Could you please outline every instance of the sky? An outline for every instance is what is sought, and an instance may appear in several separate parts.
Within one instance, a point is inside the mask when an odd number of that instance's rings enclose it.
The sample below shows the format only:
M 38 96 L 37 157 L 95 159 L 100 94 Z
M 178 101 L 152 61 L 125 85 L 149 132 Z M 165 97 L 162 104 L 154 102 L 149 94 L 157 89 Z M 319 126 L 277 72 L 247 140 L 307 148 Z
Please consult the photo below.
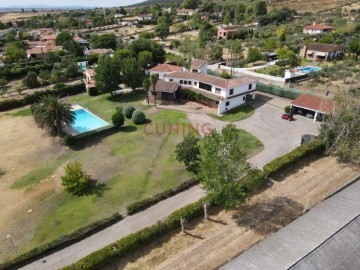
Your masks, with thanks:
M 141 2 L 143 2 L 143 0 L 50 0 L 11 0 L 13 1 L 5 0 L 0 0 L 0 7 L 13 6 L 18 6 L 37 5 L 41 5 L 64 6 L 71 6 L 75 5 L 88 6 L 105 7 L 121 6 L 125 6 Z

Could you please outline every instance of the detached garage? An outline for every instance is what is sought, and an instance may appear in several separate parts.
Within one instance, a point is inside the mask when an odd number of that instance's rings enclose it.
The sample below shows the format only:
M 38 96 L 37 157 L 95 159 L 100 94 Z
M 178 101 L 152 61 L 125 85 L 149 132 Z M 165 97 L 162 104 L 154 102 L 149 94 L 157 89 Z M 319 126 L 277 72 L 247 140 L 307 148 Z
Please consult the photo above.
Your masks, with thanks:
M 291 104 L 292 108 L 292 114 L 299 114 L 314 119 L 314 121 L 322 121 L 326 115 L 333 114 L 335 107 L 335 103 L 333 100 L 319 97 L 305 94 L 302 94 L 295 99 Z

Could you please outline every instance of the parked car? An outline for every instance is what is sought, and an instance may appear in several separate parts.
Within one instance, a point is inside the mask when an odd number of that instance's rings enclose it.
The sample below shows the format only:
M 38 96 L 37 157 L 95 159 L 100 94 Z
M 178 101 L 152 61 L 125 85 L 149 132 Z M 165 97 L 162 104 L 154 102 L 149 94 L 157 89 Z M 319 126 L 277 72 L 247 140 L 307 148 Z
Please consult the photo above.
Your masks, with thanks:
M 303 115 L 304 113 L 305 112 L 301 109 L 298 109 L 297 112 L 298 114 Z
M 294 114 L 289 113 L 285 113 L 280 117 L 283 119 L 291 121 L 294 120 L 293 115 Z
M 308 118 L 314 118 L 314 115 L 310 113 L 307 113 L 306 116 Z

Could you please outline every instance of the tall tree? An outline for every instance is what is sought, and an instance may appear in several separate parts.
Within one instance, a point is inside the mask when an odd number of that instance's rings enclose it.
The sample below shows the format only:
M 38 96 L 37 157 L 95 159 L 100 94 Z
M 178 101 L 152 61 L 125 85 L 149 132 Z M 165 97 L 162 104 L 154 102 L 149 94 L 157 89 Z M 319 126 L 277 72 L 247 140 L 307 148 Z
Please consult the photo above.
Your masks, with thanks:
M 250 172 L 251 168 L 246 159 L 247 159 L 242 142 L 240 132 L 234 125 L 229 124 L 219 132 L 214 129 L 209 134 L 204 137 L 202 142 L 200 145 L 200 180 L 203 186 L 204 190 L 208 193 L 211 198 L 219 203 L 223 203 L 226 208 L 234 207 L 244 202 L 245 196 L 242 185 L 242 181 L 246 175 Z
M 95 69 L 95 73 L 96 87 L 98 90 L 105 93 L 108 92 L 112 95 L 113 95 L 115 90 L 117 89 L 120 82 L 120 71 L 119 67 L 116 67 L 112 58 L 108 55 L 105 55 L 101 56 Z
M 138 58 L 139 65 L 144 69 L 145 69 L 151 64 L 152 60 L 152 53 L 148 51 L 143 51 L 139 53 Z
M 215 40 L 217 33 L 217 28 L 207 21 L 204 21 L 201 25 L 199 29 L 199 34 L 198 38 L 201 45 L 205 45 L 208 41 L 212 41 Z
M 281 25 L 278 29 L 277 32 L 277 36 L 280 46 L 280 48 L 283 48 L 286 40 L 287 34 L 287 30 L 285 25 Z
M 8 88 L 7 83 L 8 85 L 8 82 L 5 77 L 0 77 L 0 94 L 3 98 L 3 95 L 7 93 Z
M 267 13 L 267 9 L 266 2 L 264 1 L 259 1 L 256 5 L 256 16 L 266 15 Z
M 12 63 L 17 62 L 21 59 L 24 59 L 26 55 L 25 51 L 23 49 L 18 42 L 14 42 L 12 43 L 7 43 L 4 48 L 4 53 L 6 57 L 5 60 L 8 63 Z
M 156 107 L 156 93 L 157 95 L 155 88 L 156 90 L 156 84 L 158 80 L 159 79 L 158 74 L 153 74 L 150 76 L 150 80 L 152 87 L 152 94 L 154 97 L 154 101 Z
M 352 38 L 349 42 L 348 47 L 348 51 L 353 54 L 356 55 L 357 60 L 358 59 L 360 55 L 360 38 Z
M 151 84 L 151 83 L 149 78 L 145 78 L 142 85 L 147 95 L 147 103 L 149 107 L 149 92 Z
M 200 154 L 200 148 L 199 143 L 200 139 L 193 134 L 191 133 L 184 137 L 184 138 L 182 142 L 176 145 L 176 151 L 175 149 L 176 158 L 180 163 L 184 163 L 188 171 L 190 171 L 196 174 L 198 174 L 199 170 Z
M 73 41 L 73 36 L 68 32 L 61 32 L 61 33 L 57 35 L 55 42 L 56 42 L 56 45 L 61 46 L 66 43 L 71 41 L 72 39 Z
M 75 113 L 71 109 L 71 105 L 67 103 L 60 101 L 58 97 L 50 95 L 46 95 L 41 98 L 39 102 L 35 103 L 31 106 L 31 110 L 34 118 L 35 123 L 42 129 L 45 129 L 54 132 L 58 135 L 60 135 L 62 130 L 62 126 L 68 126 L 74 123 L 75 119 Z
M 123 60 L 122 65 L 122 71 L 123 79 L 124 83 L 130 87 L 134 90 L 138 87 L 140 87 L 142 84 L 144 77 L 144 73 L 136 58 L 127 58 Z
M 169 35 L 170 31 L 170 24 L 166 21 L 166 17 L 163 16 L 158 19 L 157 24 L 155 28 L 155 32 L 157 36 L 163 40 Z
M 229 9 L 227 9 L 223 20 L 223 23 L 227 25 L 231 23 L 231 14 Z

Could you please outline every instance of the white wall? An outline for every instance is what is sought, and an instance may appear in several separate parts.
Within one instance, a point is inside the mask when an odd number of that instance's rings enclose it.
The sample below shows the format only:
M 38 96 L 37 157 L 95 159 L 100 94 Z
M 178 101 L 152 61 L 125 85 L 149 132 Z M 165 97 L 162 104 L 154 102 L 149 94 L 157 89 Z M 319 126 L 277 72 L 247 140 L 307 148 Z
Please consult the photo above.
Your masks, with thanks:
M 164 79 L 164 75 L 169 74 L 166 72 L 153 71 L 149 71 L 150 76 L 153 74 L 158 74 L 159 78 L 160 79 Z
M 245 103 L 246 99 L 245 95 L 243 95 L 235 98 L 222 101 L 219 102 L 218 109 L 218 114 L 222 114 Z M 227 102 L 231 103 L 227 106 L 226 107 L 226 102 Z

